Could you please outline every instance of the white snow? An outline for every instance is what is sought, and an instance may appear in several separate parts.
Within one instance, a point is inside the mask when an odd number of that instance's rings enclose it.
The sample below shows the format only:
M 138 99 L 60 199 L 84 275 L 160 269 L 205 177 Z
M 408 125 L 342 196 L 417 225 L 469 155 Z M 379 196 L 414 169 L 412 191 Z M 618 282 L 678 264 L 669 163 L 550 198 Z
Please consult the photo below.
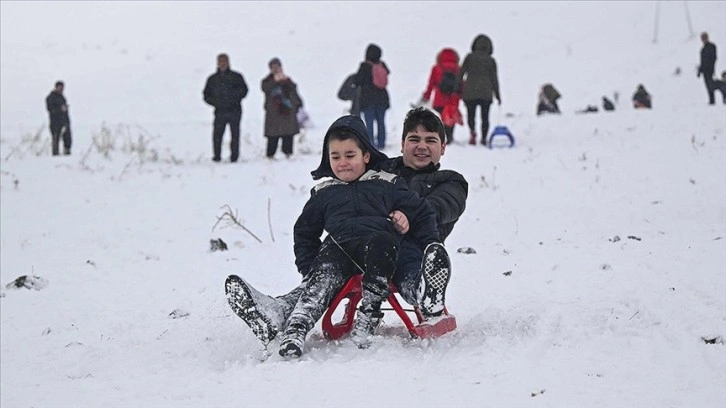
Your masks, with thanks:
M 726 118 L 724 105 L 708 106 L 702 78 L 696 78 L 701 31 L 708 31 L 719 50 L 716 73 L 726 70 L 725 2 L 660 2 L 659 23 L 655 24 L 656 2 L 1 2 L 0 185 L 1 312 L 0 405 L 4 407 L 394 406 L 549 407 L 722 407 L 726 405 Z M 459 322 L 455 332 L 434 340 L 410 340 L 395 314 L 387 312 L 385 333 L 367 350 L 323 339 L 318 324 L 307 340 L 307 352 L 300 360 L 267 359 L 250 330 L 226 305 L 224 277 L 237 273 L 265 293 L 279 295 L 299 284 L 292 248 L 292 227 L 314 184 L 308 172 L 317 167 L 325 128 L 348 107 L 335 98 L 339 84 L 359 65 L 369 41 L 380 45 L 389 68 L 392 108 L 386 113 L 390 156 L 396 155 L 404 114 L 423 91 L 437 51 L 454 46 L 463 58 L 479 32 L 492 37 L 504 104 L 491 110 L 492 124 L 507 125 L 518 141 L 514 149 L 465 146 L 466 127 L 456 127 L 454 145 L 447 148 L 442 165 L 462 172 L 470 183 L 466 212 L 446 242 L 454 268 L 446 303 Z M 296 145 L 292 159 L 265 160 L 261 81 L 275 55 L 298 85 L 314 125 Z M 219 52 L 229 52 L 232 68 L 243 73 L 251 90 L 243 105 L 241 163 L 211 163 L 211 108 L 202 102 L 202 88 Z M 44 99 L 57 79 L 65 80 L 74 137 L 73 156 L 51 157 Z M 550 81 L 562 92 L 561 116 L 534 116 L 537 87 Z M 642 82 L 655 98 L 653 111 L 633 111 L 628 99 Z M 618 110 L 580 116 L 575 112 L 619 92 Z M 20 275 L 36 275 L 48 282 L 42 291 L 4 288 Z M 222 221 L 212 230 L 227 204 L 262 242 Z M 229 244 L 228 252 L 209 252 L 209 241 L 220 237 Z M 475 248 L 476 254 L 457 253 L 462 246 Z M 720 336 L 720 345 L 704 342 Z

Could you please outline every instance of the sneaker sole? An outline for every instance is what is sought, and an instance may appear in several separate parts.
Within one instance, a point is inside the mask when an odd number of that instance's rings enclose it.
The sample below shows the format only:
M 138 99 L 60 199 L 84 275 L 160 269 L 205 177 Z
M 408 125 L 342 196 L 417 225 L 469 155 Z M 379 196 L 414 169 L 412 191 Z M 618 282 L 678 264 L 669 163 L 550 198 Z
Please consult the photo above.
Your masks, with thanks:
M 259 311 L 247 286 L 243 280 L 235 275 L 231 275 L 226 279 L 225 286 L 226 296 L 229 305 L 235 314 L 241 318 L 252 330 L 255 336 L 266 346 L 274 339 L 277 334 L 277 330 L 270 320 Z
M 423 268 L 422 277 L 424 284 L 424 292 L 420 302 L 420 307 L 423 314 L 428 316 L 435 315 L 443 311 L 445 307 L 445 292 L 451 277 L 451 265 L 450 260 L 443 246 L 439 245 L 431 245 L 425 250 L 422 268 Z
M 282 342 L 279 351 L 279 355 L 286 358 L 299 358 L 302 354 L 302 350 L 298 345 L 293 342 Z

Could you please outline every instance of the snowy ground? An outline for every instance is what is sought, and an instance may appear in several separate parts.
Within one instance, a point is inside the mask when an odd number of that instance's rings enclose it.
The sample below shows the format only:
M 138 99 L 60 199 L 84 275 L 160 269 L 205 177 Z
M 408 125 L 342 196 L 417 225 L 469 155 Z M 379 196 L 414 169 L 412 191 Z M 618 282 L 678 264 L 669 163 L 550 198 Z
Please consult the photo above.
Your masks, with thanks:
M 726 407 L 726 186 L 726 123 L 723 105 L 708 107 L 702 81 L 694 76 L 701 42 L 690 36 L 683 2 L 661 3 L 657 36 L 654 24 L 656 2 L 583 3 L 372 3 L 1 2 L 0 263 L 0 405 L 4 407 L 129 406 L 317 406 Z M 447 149 L 443 165 L 460 171 L 470 181 L 467 211 L 447 241 L 455 271 L 446 298 L 459 330 L 435 340 L 409 340 L 396 316 L 385 316 L 386 332 L 366 351 L 344 341 L 328 343 L 317 326 L 307 341 L 308 352 L 297 361 L 265 356 L 253 334 L 227 307 L 222 283 L 228 274 L 239 274 L 267 293 L 280 294 L 296 285 L 291 230 L 313 184 L 308 172 L 318 165 L 323 132 L 347 105 L 333 98 L 343 78 L 357 66 L 369 41 L 379 43 L 391 70 L 392 109 L 387 113 L 391 157 L 408 104 L 421 94 L 437 50 L 454 45 L 463 58 L 479 31 L 493 37 L 505 105 L 490 115 L 515 133 L 517 148 L 491 150 L 462 144 L 466 128 L 456 127 L 457 143 Z M 265 160 L 259 82 L 272 56 L 280 57 L 288 74 L 296 80 L 316 126 L 298 141 L 293 159 Z M 229 52 L 233 68 L 243 72 L 252 91 L 244 102 L 242 163 L 211 163 L 211 109 L 201 101 L 201 89 L 221 51 Z M 44 99 L 56 79 L 65 79 L 74 135 L 73 156 L 50 158 Z M 694 31 L 708 30 L 721 52 L 716 71 L 726 70 L 726 34 L 721 26 L 726 2 L 687 2 Z M 562 116 L 534 116 L 537 87 L 551 81 L 563 93 Z M 632 111 L 627 100 L 640 82 L 654 95 L 654 111 Z M 579 115 L 574 112 L 618 91 L 621 103 L 615 112 Z M 240 229 L 214 224 L 228 204 L 262 243 Z M 4 285 L 25 274 L 41 276 L 48 285 L 40 290 L 8 289 Z M 226 240 L 230 251 L 209 252 L 209 239 Z M 452 25 L 431 28 L 432 16 L 448 15 Z M 457 254 L 460 247 L 473 247 L 477 254 Z M 189 315 L 173 320 L 172 311 Z

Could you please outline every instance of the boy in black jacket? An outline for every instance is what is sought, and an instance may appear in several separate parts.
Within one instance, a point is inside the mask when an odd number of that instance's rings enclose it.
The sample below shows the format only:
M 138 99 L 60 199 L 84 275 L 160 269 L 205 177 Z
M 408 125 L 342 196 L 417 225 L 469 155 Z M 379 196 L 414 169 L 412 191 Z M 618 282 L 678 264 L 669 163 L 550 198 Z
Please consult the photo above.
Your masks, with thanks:
M 427 201 L 408 189 L 404 180 L 392 174 L 376 170 L 386 156 L 373 148 L 368 139 L 363 122 L 357 116 L 344 116 L 332 124 L 325 137 L 321 163 L 318 169 L 312 172 L 314 179 L 333 177 L 317 185 L 311 191 L 311 196 L 294 226 L 294 248 L 298 270 L 307 282 L 304 290 L 290 316 L 282 336 L 279 354 L 288 357 L 299 357 L 302 353 L 306 335 L 325 311 L 333 294 L 328 288 L 342 286 L 353 274 L 363 273 L 362 288 L 363 297 L 350 338 L 360 347 L 366 347 L 383 315 L 380 310 L 381 304 L 389 295 L 388 281 L 394 274 L 402 235 L 396 229 L 396 219 L 404 215 L 411 220 L 409 234 L 420 248 L 439 242 L 439 236 L 434 213 Z M 321 242 L 320 238 L 325 230 L 329 235 Z

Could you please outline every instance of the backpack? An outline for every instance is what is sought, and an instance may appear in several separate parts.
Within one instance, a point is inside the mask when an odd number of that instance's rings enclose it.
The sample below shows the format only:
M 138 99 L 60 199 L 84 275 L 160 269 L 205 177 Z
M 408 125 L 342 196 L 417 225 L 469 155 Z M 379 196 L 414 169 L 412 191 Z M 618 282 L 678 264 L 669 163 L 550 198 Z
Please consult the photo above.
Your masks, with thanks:
M 388 71 L 385 67 L 380 61 L 376 63 L 372 63 L 372 81 L 374 86 L 381 89 L 385 89 L 388 83 Z
M 337 97 L 342 100 L 347 101 L 353 101 L 357 96 L 357 88 L 354 81 L 356 75 L 355 73 L 350 75 L 345 79 L 338 92 Z
M 451 71 L 444 71 L 438 88 L 443 94 L 448 95 L 452 94 L 457 90 L 458 86 L 458 81 L 455 73 Z

